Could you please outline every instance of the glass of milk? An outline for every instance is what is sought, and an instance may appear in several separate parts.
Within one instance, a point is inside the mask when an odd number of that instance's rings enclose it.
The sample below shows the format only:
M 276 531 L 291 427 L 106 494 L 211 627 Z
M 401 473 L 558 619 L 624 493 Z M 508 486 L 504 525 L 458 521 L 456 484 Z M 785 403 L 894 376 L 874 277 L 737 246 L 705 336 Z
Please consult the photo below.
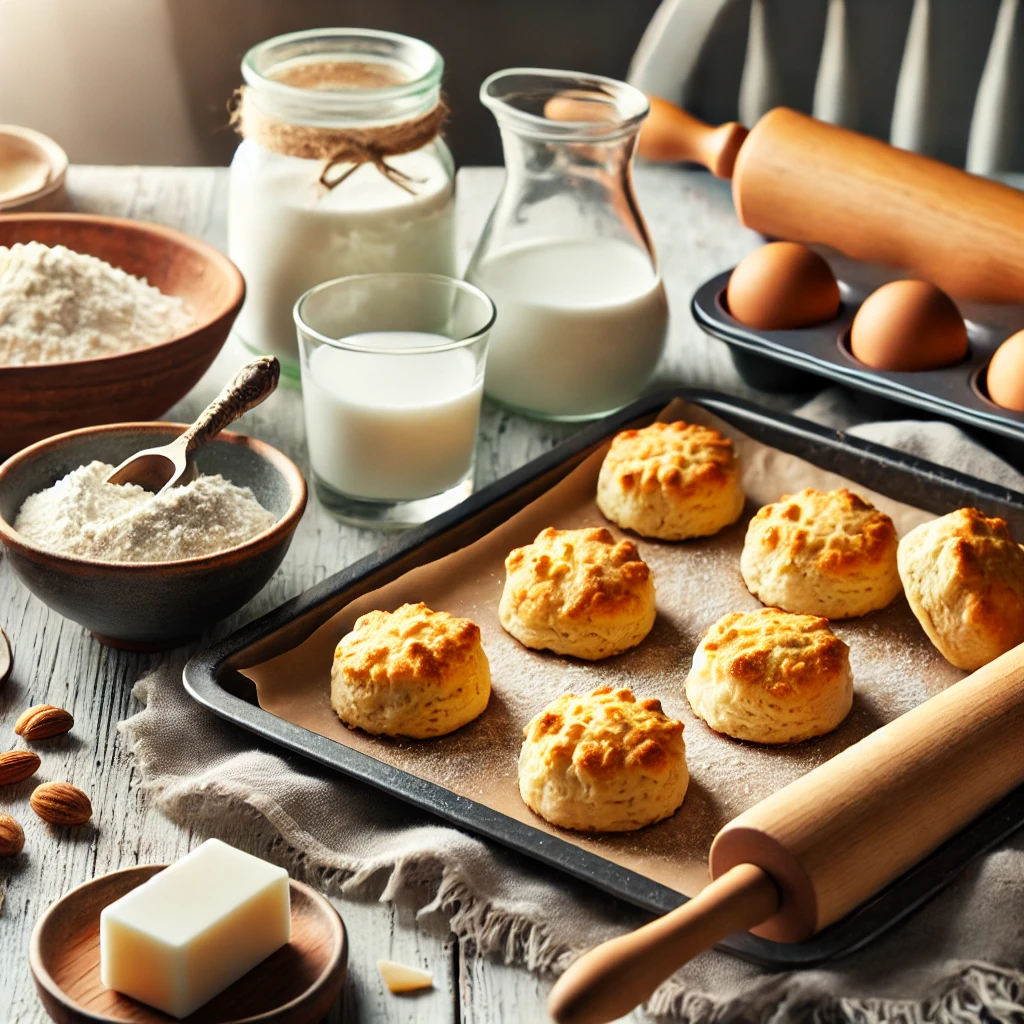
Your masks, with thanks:
M 275 151 L 255 138 L 244 138 L 231 161 L 227 252 L 246 278 L 246 300 L 233 329 L 250 350 L 277 355 L 286 378 L 298 378 L 298 353 L 291 310 L 301 294 L 320 282 L 350 274 L 397 271 L 455 274 L 454 163 L 444 140 L 437 135 L 418 148 L 387 157 L 388 176 L 372 163 L 338 165 L 330 170 L 329 180 L 345 179 L 330 188 L 320 180 L 327 162 Z M 366 29 L 326 28 L 297 32 L 264 41 L 247 52 L 240 66 L 248 97 L 268 123 L 279 128 L 310 128 L 355 133 L 417 119 L 438 106 L 444 59 L 431 45 L 404 35 Z M 319 81 L 326 72 L 333 72 L 330 86 Z
M 663 354 L 668 322 L 668 305 L 655 254 L 634 194 L 631 177 L 632 159 L 639 127 L 650 109 L 646 97 L 631 85 L 598 76 L 539 69 L 510 69 L 493 74 L 482 83 L 480 97 L 499 123 L 505 155 L 506 181 L 465 275 L 491 295 L 500 313 L 492 337 L 484 387 L 490 398 L 528 416 L 557 420 L 584 420 L 603 416 L 634 400 L 644 388 Z
M 302 295 L 293 309 L 300 351 L 304 411 L 314 490 L 325 507 L 344 522 L 381 529 L 399 529 L 421 523 L 458 503 L 472 492 L 474 457 L 489 337 L 495 318 L 495 306 L 478 287 L 443 275 L 408 273 L 380 273 L 342 277 L 316 286 Z

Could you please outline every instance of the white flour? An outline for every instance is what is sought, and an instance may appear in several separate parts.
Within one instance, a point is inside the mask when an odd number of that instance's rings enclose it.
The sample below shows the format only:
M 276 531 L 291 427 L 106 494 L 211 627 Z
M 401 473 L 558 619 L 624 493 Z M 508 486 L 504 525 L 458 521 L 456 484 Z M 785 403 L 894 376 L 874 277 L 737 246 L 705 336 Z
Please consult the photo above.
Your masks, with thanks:
M 235 546 L 273 526 L 277 518 L 261 506 L 249 488 L 239 487 L 219 475 L 198 477 L 192 482 L 157 495 L 135 485 L 113 485 L 105 482 L 114 467 L 96 460 L 69 473 L 51 487 L 26 498 L 13 525 L 16 531 L 46 550 L 101 560 L 141 562 L 173 561 L 216 553 Z
M 0 365 L 18 365 L 86 359 L 128 351 L 169 340 L 191 329 L 196 321 L 180 298 L 163 294 L 155 287 L 95 257 L 81 254 L 62 246 L 50 247 L 37 242 L 0 247 Z

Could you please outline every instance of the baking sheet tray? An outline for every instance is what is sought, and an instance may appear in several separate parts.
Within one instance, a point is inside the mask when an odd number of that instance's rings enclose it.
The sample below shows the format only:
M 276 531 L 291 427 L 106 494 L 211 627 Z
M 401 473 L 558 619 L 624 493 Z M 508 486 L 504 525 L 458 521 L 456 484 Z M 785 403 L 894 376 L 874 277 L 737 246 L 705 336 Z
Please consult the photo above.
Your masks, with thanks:
M 690 558 L 686 579 L 707 591 L 699 573 L 723 578 L 723 568 L 707 562 L 707 544 L 642 546 L 659 582 L 659 625 L 642 647 L 597 669 L 630 683 L 644 696 L 652 685 L 671 711 L 688 721 L 686 739 L 694 781 L 683 810 L 671 821 L 628 836 L 581 837 L 547 826 L 523 807 L 516 793 L 514 757 L 523 723 L 539 708 L 535 694 L 525 707 L 517 705 L 509 661 L 517 657 L 532 675 L 546 676 L 551 694 L 600 684 L 595 668 L 519 649 L 491 620 L 502 580 L 496 557 L 548 525 L 581 525 L 592 512 L 592 482 L 602 443 L 629 421 L 650 421 L 667 400 L 655 397 L 588 429 L 555 451 L 469 500 L 457 509 L 347 570 L 201 655 L 186 668 L 186 684 L 194 695 L 218 713 L 272 740 L 379 786 L 653 911 L 667 910 L 704 885 L 706 849 L 720 824 L 757 799 L 961 675 L 938 659 L 910 687 L 892 688 L 900 667 L 931 657 L 930 648 L 914 641 L 893 645 L 900 636 L 914 637 L 915 625 L 899 610 L 836 628 L 852 645 L 860 699 L 852 717 L 833 737 L 786 751 L 766 751 L 716 737 L 684 712 L 681 685 L 696 638 L 723 610 L 757 604 L 743 589 L 715 586 L 718 603 L 665 595 L 674 557 Z M 492 707 L 474 724 L 446 739 L 420 744 L 376 740 L 342 728 L 329 711 L 326 679 L 334 643 L 360 611 L 423 598 L 447 610 L 468 612 L 480 624 L 496 676 Z M 699 403 L 689 418 L 717 415 L 742 445 L 752 510 L 793 483 L 794 455 L 855 481 L 893 514 L 904 530 L 927 517 L 907 504 L 939 513 L 970 502 L 1024 525 L 1024 496 L 978 483 L 893 452 L 709 393 L 681 392 L 678 397 Z M 785 947 L 745 935 L 728 940 L 728 949 L 759 962 L 782 965 L 810 963 L 860 945 L 940 886 L 965 859 L 1019 824 L 1024 814 L 1024 796 L 988 815 L 874 900 L 807 943 Z M 855 660 L 869 650 L 895 661 L 880 678 Z M 726 560 L 736 560 L 744 521 L 714 549 Z M 679 669 L 671 693 L 665 692 L 664 665 L 670 656 Z M 833 485 L 837 482 L 812 466 L 803 467 L 813 484 Z M 259 680 L 262 702 L 286 718 L 257 707 L 250 676 Z M 456 550 L 441 572 L 429 564 Z M 699 605 L 686 623 L 679 610 Z
M 793 371 L 812 374 L 894 401 L 1006 437 L 1018 442 L 1024 441 L 1024 414 L 996 406 L 984 391 L 984 372 L 997 347 L 1013 330 L 968 317 L 969 355 L 956 365 L 926 371 L 904 372 L 874 370 L 858 362 L 849 351 L 848 330 L 865 295 L 858 289 L 845 288 L 839 315 L 826 323 L 796 330 L 761 331 L 745 326 L 731 316 L 722 302 L 731 269 L 712 278 L 697 290 L 692 301 L 693 317 L 705 332 L 725 342 L 733 349 L 734 362 L 747 384 L 766 390 L 792 390 Z M 977 306 L 978 313 L 993 312 L 992 307 Z M 790 370 L 780 374 L 771 362 Z

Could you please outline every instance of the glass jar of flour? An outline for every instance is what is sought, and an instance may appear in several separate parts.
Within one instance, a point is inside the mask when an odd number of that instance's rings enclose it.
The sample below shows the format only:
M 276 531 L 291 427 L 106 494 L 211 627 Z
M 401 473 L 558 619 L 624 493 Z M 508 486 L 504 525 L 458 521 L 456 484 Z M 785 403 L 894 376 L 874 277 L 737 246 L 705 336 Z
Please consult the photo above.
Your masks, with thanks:
M 454 275 L 454 164 L 440 133 L 446 111 L 439 92 L 444 60 L 434 48 L 418 40 L 389 32 L 349 29 L 317 29 L 276 37 L 251 48 L 241 65 L 245 85 L 237 95 L 233 121 L 243 139 L 231 164 L 228 252 L 247 280 L 247 297 L 235 327 L 247 348 L 278 356 L 287 375 L 298 378 L 298 356 L 292 309 L 298 297 L 321 281 L 361 272 L 410 271 Z

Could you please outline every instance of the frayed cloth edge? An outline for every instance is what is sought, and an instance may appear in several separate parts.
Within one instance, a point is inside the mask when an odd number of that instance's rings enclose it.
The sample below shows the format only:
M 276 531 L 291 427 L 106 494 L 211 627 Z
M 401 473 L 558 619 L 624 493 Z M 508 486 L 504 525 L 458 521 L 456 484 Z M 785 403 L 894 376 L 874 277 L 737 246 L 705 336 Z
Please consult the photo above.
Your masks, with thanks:
M 254 850 L 327 895 L 369 898 L 376 889 L 378 901 L 410 906 L 419 918 L 438 913 L 446 918 L 450 930 L 475 956 L 496 957 L 541 973 L 560 974 L 582 951 L 555 941 L 544 924 L 495 905 L 469 886 L 456 868 L 425 852 L 359 862 L 319 843 L 276 802 L 221 783 L 205 783 L 201 788 L 176 794 L 184 800 L 170 801 L 171 787 L 146 777 L 147 764 L 139 749 L 143 741 L 128 720 L 118 725 L 140 770 L 140 785 L 170 819 L 190 828 L 202 820 L 217 837 Z M 793 985 L 794 974 L 768 976 L 751 994 L 721 1002 L 670 977 L 653 995 L 646 1008 L 652 1015 L 691 1024 L 911 1024 L 1024 1024 L 1024 974 L 985 963 L 969 963 L 941 983 L 941 991 L 923 1000 L 843 998 Z M 145 696 L 138 683 L 134 694 L 145 704 Z M 223 812 L 227 806 L 236 811 L 235 820 Z

